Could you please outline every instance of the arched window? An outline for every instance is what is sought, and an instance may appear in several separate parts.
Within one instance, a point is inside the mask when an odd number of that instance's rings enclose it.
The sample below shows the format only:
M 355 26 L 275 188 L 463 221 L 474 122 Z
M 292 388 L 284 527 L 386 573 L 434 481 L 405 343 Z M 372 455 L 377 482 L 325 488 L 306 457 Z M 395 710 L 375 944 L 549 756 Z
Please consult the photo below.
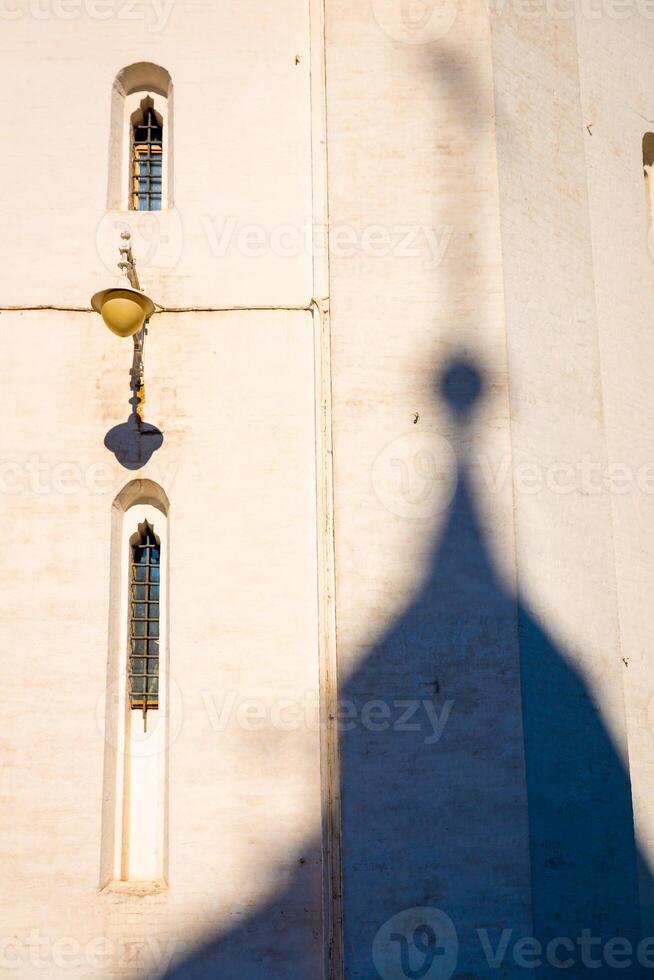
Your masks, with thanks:
M 168 580 L 169 502 L 162 488 L 148 480 L 133 480 L 117 495 L 112 508 L 112 537 L 108 684 L 105 705 L 105 757 L 101 875 L 102 888 L 143 894 L 155 892 L 167 886 L 167 825 L 168 787 L 167 783 L 170 701 L 167 598 Z
M 118 210 L 157 211 L 173 207 L 173 87 L 170 75 L 163 67 L 150 63 L 141 62 L 126 67 L 119 72 L 113 84 L 111 110 L 108 191 L 107 208 Z
M 130 541 L 131 556 L 129 592 L 130 612 L 130 625 L 128 669 L 130 706 L 132 710 L 137 709 L 143 713 L 144 729 L 147 730 L 147 714 L 149 710 L 158 710 L 159 673 L 160 597 L 160 572 L 161 544 L 147 518 Z
M 162 117 L 155 111 L 153 100 L 147 96 L 132 117 L 131 125 L 132 141 L 132 169 L 131 210 L 156 211 L 161 210 L 162 199 L 163 131 Z

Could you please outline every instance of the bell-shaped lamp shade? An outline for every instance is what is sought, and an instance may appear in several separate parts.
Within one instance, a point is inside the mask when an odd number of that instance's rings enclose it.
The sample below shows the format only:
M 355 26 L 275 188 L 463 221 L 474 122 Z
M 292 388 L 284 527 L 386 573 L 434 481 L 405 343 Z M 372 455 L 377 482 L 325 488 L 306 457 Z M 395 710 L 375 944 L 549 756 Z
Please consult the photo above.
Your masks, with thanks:
M 134 335 L 142 327 L 144 322 L 154 313 L 154 303 L 143 293 L 128 287 L 103 289 L 92 297 L 91 302 L 93 309 L 100 313 L 106 325 L 112 332 L 121 337 L 128 337 Z

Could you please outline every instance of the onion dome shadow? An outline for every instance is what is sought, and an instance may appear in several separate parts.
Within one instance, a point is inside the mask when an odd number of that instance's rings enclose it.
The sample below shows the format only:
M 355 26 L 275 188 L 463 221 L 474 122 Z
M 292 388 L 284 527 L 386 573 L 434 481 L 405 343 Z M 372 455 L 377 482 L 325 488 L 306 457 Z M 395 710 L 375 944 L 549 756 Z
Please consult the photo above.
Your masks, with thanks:
M 375 634 L 350 675 L 342 679 L 338 698 L 350 722 L 339 735 L 345 978 L 349 980 L 414 976 L 477 980 L 500 976 L 506 980 L 550 980 L 572 956 L 571 977 L 619 976 L 636 980 L 644 974 L 636 961 L 616 971 L 584 964 L 578 940 L 588 931 L 602 943 L 621 936 L 636 948 L 640 939 L 638 866 L 642 876 L 651 876 L 635 840 L 630 781 L 591 690 L 547 628 L 505 582 L 495 564 L 476 502 L 467 456 L 458 460 L 455 493 L 433 545 L 420 586 L 382 636 Z M 313 980 L 322 975 L 320 928 L 321 827 L 309 828 L 301 853 L 280 860 L 273 876 L 280 884 L 275 894 L 245 916 L 227 924 L 169 969 L 168 980 L 289 980 L 289 962 L 294 962 L 293 980 Z M 450 919 L 458 940 L 455 972 L 438 973 L 438 958 L 429 966 L 414 935 L 392 934 L 384 955 L 397 957 L 379 972 L 379 934 L 396 915 L 415 909 L 438 910 Z M 435 388 L 462 427 L 467 425 L 486 388 L 483 372 L 474 361 L 459 356 L 438 376 Z M 516 942 L 530 936 L 545 948 L 560 936 L 566 941 L 538 966 L 526 968 L 514 952 Z M 384 584 L 369 582 L 369 606 L 379 608 L 389 599 Z M 411 555 L 388 554 L 388 564 L 411 566 Z M 409 974 L 402 965 L 402 955 L 413 967 Z

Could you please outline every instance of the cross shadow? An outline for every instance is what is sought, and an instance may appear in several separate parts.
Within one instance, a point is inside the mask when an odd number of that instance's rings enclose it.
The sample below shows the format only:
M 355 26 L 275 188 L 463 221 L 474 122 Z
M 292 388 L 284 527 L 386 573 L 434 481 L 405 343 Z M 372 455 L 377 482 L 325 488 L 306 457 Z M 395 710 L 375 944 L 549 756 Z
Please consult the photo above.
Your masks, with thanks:
M 339 692 L 356 724 L 344 727 L 340 739 L 342 800 L 345 976 L 348 980 L 401 980 L 406 977 L 470 980 L 489 977 L 618 976 L 633 978 L 651 974 L 635 965 L 618 969 L 597 958 L 612 937 L 625 937 L 635 949 L 640 937 L 637 859 L 629 779 L 590 689 L 527 606 L 527 598 L 510 593 L 497 571 L 480 522 L 466 460 L 459 458 L 453 499 L 433 546 L 432 557 L 421 588 L 393 626 L 375 642 Z M 292 980 L 310 980 L 321 978 L 320 833 L 317 827 L 296 859 L 279 872 L 279 892 L 235 927 L 220 930 L 165 974 L 170 980 Z M 467 425 L 483 395 L 484 377 L 478 364 L 461 359 L 447 366 L 437 386 L 461 428 Z M 564 937 L 538 968 L 516 960 L 515 942 L 530 935 L 543 944 Z M 372 701 L 387 706 L 389 725 L 361 724 Z M 394 927 L 384 941 L 384 925 L 411 908 L 422 910 L 410 927 Z M 455 931 L 448 941 L 429 929 L 432 915 L 443 913 Z M 602 940 L 582 955 L 583 930 Z

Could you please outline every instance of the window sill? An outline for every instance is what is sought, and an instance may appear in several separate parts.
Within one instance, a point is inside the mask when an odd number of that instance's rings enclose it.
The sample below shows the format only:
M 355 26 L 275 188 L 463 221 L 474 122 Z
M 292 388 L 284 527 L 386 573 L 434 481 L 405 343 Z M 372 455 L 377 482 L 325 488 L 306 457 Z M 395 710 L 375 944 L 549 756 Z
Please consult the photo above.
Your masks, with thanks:
M 152 882 L 136 881 L 112 880 L 100 890 L 100 894 L 121 894 L 142 897 L 159 894 L 168 890 L 168 884 L 163 878 Z

